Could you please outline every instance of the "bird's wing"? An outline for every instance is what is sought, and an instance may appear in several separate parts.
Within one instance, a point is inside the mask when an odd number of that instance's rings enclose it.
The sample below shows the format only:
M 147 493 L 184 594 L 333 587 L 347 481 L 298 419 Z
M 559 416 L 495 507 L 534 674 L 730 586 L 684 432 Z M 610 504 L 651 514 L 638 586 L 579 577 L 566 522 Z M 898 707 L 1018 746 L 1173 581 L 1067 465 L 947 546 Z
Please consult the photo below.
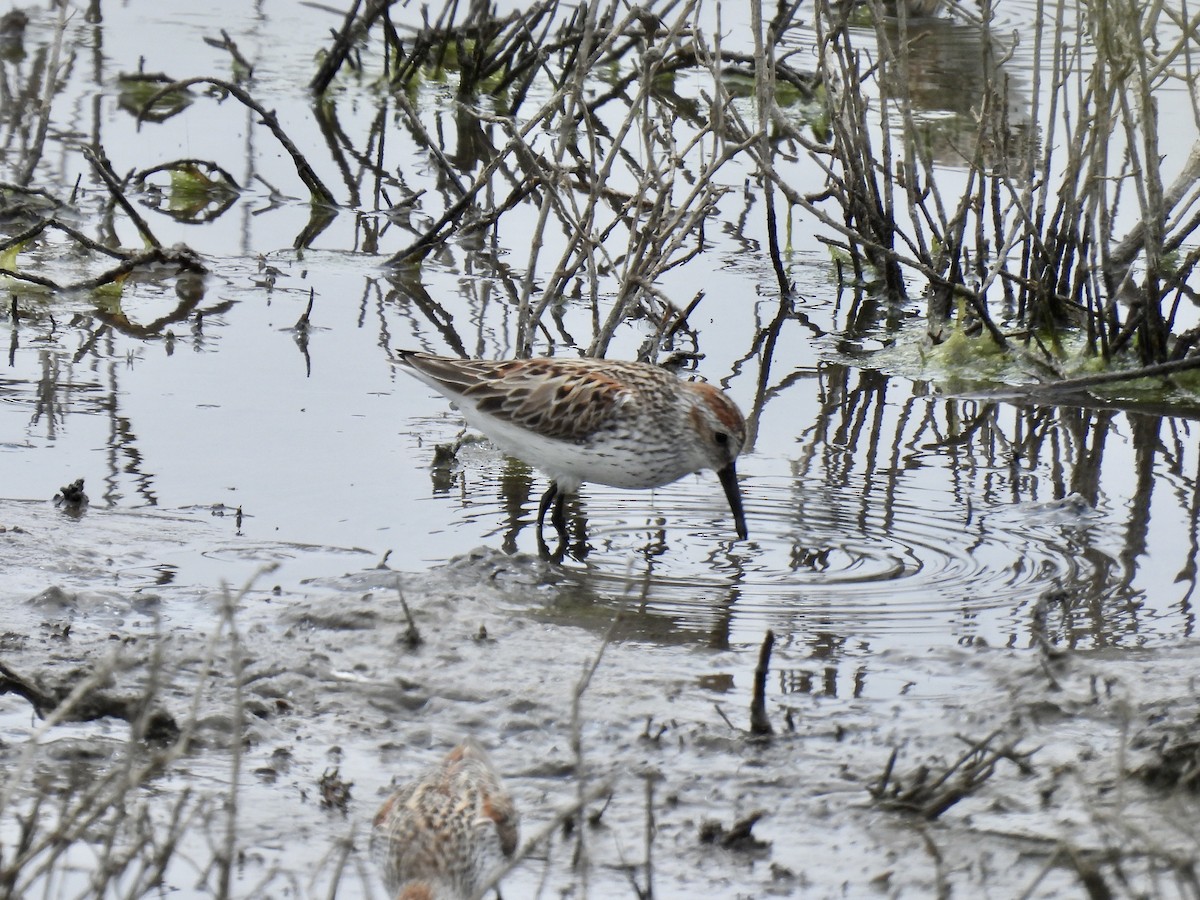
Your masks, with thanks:
M 611 415 L 629 399 L 631 393 L 627 384 L 592 361 L 543 359 L 495 361 L 454 359 L 409 353 L 401 359 L 450 397 L 472 405 L 481 412 L 548 438 L 571 441 L 585 440 L 605 424 Z

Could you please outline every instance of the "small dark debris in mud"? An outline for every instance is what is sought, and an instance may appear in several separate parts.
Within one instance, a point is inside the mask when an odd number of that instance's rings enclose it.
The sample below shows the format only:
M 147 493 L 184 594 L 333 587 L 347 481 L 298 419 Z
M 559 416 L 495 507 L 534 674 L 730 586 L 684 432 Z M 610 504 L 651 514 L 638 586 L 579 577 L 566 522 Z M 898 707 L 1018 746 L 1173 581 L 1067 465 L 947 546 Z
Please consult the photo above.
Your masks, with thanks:
M 655 730 L 653 727 L 653 717 L 647 717 L 645 727 L 642 734 L 639 736 L 639 740 L 645 743 L 649 743 L 655 745 L 659 745 L 662 738 L 669 729 L 669 725 L 661 724 Z
M 795 872 L 786 866 L 781 865 L 773 862 L 770 866 L 770 872 L 772 881 L 779 885 L 791 885 L 796 883 L 798 878 Z
M 53 501 L 55 505 L 68 515 L 79 516 L 88 503 L 88 498 L 84 490 L 84 479 L 80 478 L 70 484 L 63 487 L 55 494 Z
M 435 444 L 431 466 L 434 468 L 443 467 L 448 467 L 452 465 L 456 462 L 458 451 L 461 445 L 457 442 L 453 444 Z
M 435 492 L 445 492 L 450 490 L 454 484 L 457 455 L 460 446 L 459 442 L 452 445 L 444 444 L 435 445 L 433 457 L 430 467 L 431 480 Z
M 144 739 L 154 743 L 167 743 L 177 739 L 180 731 L 173 717 L 163 709 L 145 709 L 145 697 L 126 696 L 95 686 L 76 697 L 60 717 L 62 721 L 85 722 L 111 717 L 121 719 L 131 723 L 143 722 Z M 44 718 L 59 708 L 90 674 L 78 670 L 57 685 L 48 688 L 0 663 L 0 694 L 12 693 L 22 697 L 30 703 L 39 717 Z
M 423 639 L 417 627 L 406 600 L 397 583 L 397 591 L 402 608 L 407 622 L 407 626 L 405 631 L 399 641 L 411 650 L 415 650 L 423 643 Z
M 1154 762 L 1143 765 L 1133 771 L 1136 776 L 1152 787 L 1164 789 L 1181 788 L 1195 792 L 1200 789 L 1200 742 L 1190 742 L 1186 745 L 1165 748 L 1160 759 Z
M 584 818 L 590 828 L 594 830 L 601 827 L 603 818 L 613 798 L 613 792 L 609 791 L 604 794 L 604 801 L 602 805 L 587 812 Z M 569 838 L 574 834 L 577 821 L 577 815 L 569 815 L 562 818 L 562 831 L 564 838 Z
M 870 884 L 875 890 L 883 892 L 889 890 L 894 872 L 891 870 L 887 870 L 876 875 L 870 880 Z
M 590 828 L 598 830 L 601 826 L 603 817 L 608 809 L 613 798 L 613 794 L 610 790 L 604 797 L 604 802 L 600 807 L 589 812 L 586 819 Z
M 47 622 L 42 624 L 42 629 L 46 632 L 50 640 L 62 641 L 66 641 L 70 639 L 72 626 L 70 622 L 56 623 Z
M 697 680 L 698 686 L 702 689 L 710 691 L 714 693 L 729 693 L 735 688 L 734 677 L 731 673 L 712 673 L 714 674 L 702 675 Z
M 1015 740 L 995 749 L 990 746 L 1000 732 L 994 732 L 984 739 L 970 744 L 969 749 L 950 765 L 938 767 L 923 764 L 904 776 L 897 776 L 893 769 L 900 749 L 894 749 L 880 778 L 867 789 L 879 805 L 886 809 L 910 813 L 932 820 L 977 790 L 994 774 L 997 763 L 1006 759 L 1014 763 L 1025 775 L 1033 771 L 1028 761 L 1033 752 L 1018 752 Z
M 210 509 L 210 514 L 214 517 L 222 518 L 228 515 L 232 515 L 235 521 L 235 529 L 240 533 L 243 523 L 244 516 L 242 506 L 240 505 L 232 509 L 221 503 L 216 503 Z
M 15 534 L 28 534 L 25 530 L 19 526 L 10 526 L 0 525 L 0 534 L 10 533 Z
M 268 765 L 261 766 L 255 769 L 254 773 L 261 782 L 267 784 L 276 784 L 280 777 L 290 771 L 293 759 L 291 751 L 286 748 L 277 748 L 272 754 Z
M 266 721 L 272 719 L 275 715 L 290 711 L 290 705 L 277 699 L 264 701 L 254 698 L 248 698 L 245 702 L 245 709 L 248 714 L 260 720 Z
M 755 837 L 752 832 L 754 825 L 767 814 L 764 810 L 758 810 L 738 820 L 727 830 L 717 820 L 706 820 L 700 824 L 699 837 L 701 844 L 713 844 L 723 848 L 739 852 L 760 853 L 769 849 L 771 843 L 762 841 Z
M 481 624 L 477 632 L 472 638 L 478 643 L 494 643 L 494 639 L 490 638 L 487 631 L 486 626 Z
M 1150 759 L 1132 770 L 1135 776 L 1153 788 L 1166 789 L 1180 788 L 1193 792 L 1200 791 L 1200 714 L 1193 714 L 1189 721 L 1163 715 L 1154 717 L 1149 728 L 1133 738 L 1130 744 L 1131 750 L 1149 752 Z
M 320 792 L 320 803 L 322 808 L 339 810 L 344 816 L 348 811 L 348 806 L 351 796 L 349 792 L 354 783 L 341 780 L 339 768 L 335 767 L 324 772 L 319 780 L 318 785 Z
M 13 632 L 5 632 L 0 635 L 0 651 L 12 651 L 24 649 L 28 643 L 28 635 L 21 634 Z

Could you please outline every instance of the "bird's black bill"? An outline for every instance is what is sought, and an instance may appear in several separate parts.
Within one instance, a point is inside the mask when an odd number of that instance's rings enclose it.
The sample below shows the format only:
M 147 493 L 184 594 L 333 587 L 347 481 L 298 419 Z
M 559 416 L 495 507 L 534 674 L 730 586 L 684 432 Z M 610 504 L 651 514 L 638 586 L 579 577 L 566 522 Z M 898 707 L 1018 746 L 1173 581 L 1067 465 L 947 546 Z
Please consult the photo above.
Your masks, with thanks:
M 731 462 L 717 473 L 724 490 L 735 520 L 736 529 L 739 539 L 745 540 L 748 536 L 740 488 L 737 479 L 734 463 Z

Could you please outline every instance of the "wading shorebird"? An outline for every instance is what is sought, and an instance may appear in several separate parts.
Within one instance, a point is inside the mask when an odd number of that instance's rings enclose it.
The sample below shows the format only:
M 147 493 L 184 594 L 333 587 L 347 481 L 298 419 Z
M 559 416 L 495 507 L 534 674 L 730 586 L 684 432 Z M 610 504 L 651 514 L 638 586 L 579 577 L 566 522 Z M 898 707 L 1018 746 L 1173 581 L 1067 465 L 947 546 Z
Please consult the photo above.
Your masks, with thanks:
M 485 889 L 492 874 L 516 851 L 520 820 L 512 800 L 482 746 L 470 739 L 451 750 L 439 767 L 396 790 L 382 805 L 374 820 L 370 843 L 372 856 L 380 867 L 389 896 L 398 900 L 472 900 Z
M 491 439 L 502 451 L 546 473 L 552 481 L 539 506 L 537 524 L 540 538 L 546 512 L 553 506 L 552 521 L 562 539 L 566 535 L 565 499 L 587 481 L 620 488 L 643 489 L 664 486 L 698 470 L 715 469 L 732 512 L 738 537 L 745 540 L 748 532 L 734 463 L 745 443 L 745 420 L 735 403 L 723 392 L 707 383 L 686 381 L 660 367 L 646 363 L 597 359 L 551 359 L 477 360 L 449 358 L 421 352 L 399 350 L 397 364 L 452 400 L 468 423 Z

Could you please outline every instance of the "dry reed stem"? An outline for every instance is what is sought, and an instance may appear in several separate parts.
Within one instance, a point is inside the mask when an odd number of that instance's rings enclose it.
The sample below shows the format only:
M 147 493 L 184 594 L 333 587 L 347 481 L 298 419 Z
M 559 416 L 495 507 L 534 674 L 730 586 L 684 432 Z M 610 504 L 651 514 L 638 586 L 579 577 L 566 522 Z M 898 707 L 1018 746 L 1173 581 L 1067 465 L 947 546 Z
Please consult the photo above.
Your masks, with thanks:
M 1058 359 L 1057 328 L 1084 325 L 1091 350 L 1108 358 L 1136 339 L 1143 366 L 1189 352 L 1200 335 L 1171 336 L 1174 321 L 1200 253 L 1189 253 L 1179 265 L 1166 258 L 1200 227 L 1200 213 L 1184 213 L 1200 196 L 1194 185 L 1200 154 L 1189 155 L 1183 175 L 1164 189 L 1155 94 L 1177 61 L 1188 67 L 1189 43 L 1179 38 L 1162 53 L 1146 40 L 1156 29 L 1158 10 L 1123 2 L 1068 23 L 1066 3 L 1037 7 L 1034 18 L 1048 27 L 1034 27 L 1032 122 L 1048 136 L 1036 157 L 1036 142 L 1026 139 L 1021 167 L 1001 151 L 1008 139 L 1009 94 L 1000 69 L 1012 55 L 992 33 L 993 8 L 985 6 L 980 23 L 985 81 L 963 187 L 956 198 L 942 198 L 933 159 L 922 141 L 906 79 L 908 46 L 905 16 L 899 15 L 896 45 L 882 26 L 883 8 L 875 3 L 877 58 L 868 63 L 839 7 L 821 6 L 816 19 L 830 94 L 833 153 L 808 141 L 809 155 L 827 171 L 831 195 L 844 212 L 841 224 L 816 209 L 809 198 L 787 197 L 850 239 L 846 247 L 862 279 L 861 259 L 881 275 L 884 293 L 903 297 L 905 287 L 894 266 L 925 277 L 933 290 L 930 323 L 953 316 L 953 297 L 967 299 L 974 318 L 1003 347 L 1008 337 L 992 320 L 992 309 L 1015 307 L 1019 323 L 1052 336 L 1053 350 L 1042 348 L 1046 363 Z M 1127 193 L 1137 202 L 1138 225 L 1119 241 L 1112 232 L 1120 202 Z M 1118 122 L 1126 156 L 1111 156 L 1107 122 Z M 1131 305 L 1124 324 L 1117 297 Z M 908 193 L 904 205 L 893 196 L 896 186 Z M 1051 73 L 1043 105 L 1043 71 Z M 1088 36 L 1097 49 L 1091 54 L 1083 42 Z
M 207 673 L 213 672 L 221 639 L 233 628 L 233 610 L 257 578 L 274 567 L 265 567 L 236 594 L 224 591 L 223 614 L 200 658 L 200 668 L 187 713 L 173 742 L 163 750 L 145 751 L 142 742 L 156 698 L 164 692 L 168 672 L 164 637 L 156 630 L 152 638 L 141 714 L 130 725 L 130 734 L 117 765 L 94 774 L 84 788 L 59 795 L 59 808 L 51 826 L 43 827 L 43 796 L 35 795 L 31 810 L 24 819 L 24 838 L 0 867 L 0 885 L 8 885 L 15 896 L 28 895 L 38 884 L 51 885 L 70 848 L 85 845 L 97 847 L 99 856 L 91 878 L 91 888 L 97 896 L 119 888 L 125 896 L 138 896 L 157 885 L 176 852 L 179 837 L 196 823 L 203 810 L 185 790 L 174 803 L 166 830 L 151 820 L 145 807 L 135 804 L 137 792 L 164 772 L 187 751 L 199 719 L 200 703 L 211 687 Z M 16 789 L 28 782 L 44 736 L 67 717 L 92 691 L 136 663 L 123 648 L 105 657 L 89 676 L 77 682 L 70 693 L 31 733 L 16 765 L 0 781 L 0 815 L 10 814 L 16 805 Z M 237 727 L 233 738 L 234 768 L 227 802 L 236 811 L 241 733 Z M 234 863 L 229 827 L 235 814 L 229 812 L 222 856 Z M 235 719 L 243 722 L 239 675 L 234 686 Z M 234 635 L 235 670 L 239 670 L 237 641 Z M 228 879 L 221 878 L 225 888 L 221 895 L 228 896 Z
M 337 204 L 335 197 L 322 182 L 305 156 L 283 129 L 274 113 L 265 108 L 239 86 L 225 80 L 202 76 L 174 82 L 158 90 L 142 104 L 143 113 L 168 94 L 183 91 L 194 85 L 207 84 L 226 92 L 259 116 L 261 123 L 267 127 L 292 160 L 298 176 L 310 191 L 314 202 L 330 206 Z
M 659 9 L 650 17 L 641 9 L 626 10 L 623 17 L 590 5 L 570 26 L 580 38 L 556 80 L 559 88 L 534 116 L 518 125 L 513 116 L 463 109 L 480 122 L 499 123 L 509 135 L 508 143 L 489 159 L 472 184 L 416 242 L 390 259 L 391 266 L 422 256 L 457 226 L 473 201 L 505 163 L 512 160 L 524 176 L 508 199 L 482 221 L 496 228 L 504 211 L 533 191 L 540 197 L 528 257 L 516 292 L 518 308 L 516 355 L 531 355 L 536 334 L 549 333 L 542 320 L 575 280 L 587 287 L 595 314 L 595 332 L 586 352 L 602 356 L 617 329 L 639 302 L 649 305 L 661 326 L 677 321 L 678 313 L 654 286 L 665 272 L 692 259 L 702 248 L 702 229 L 725 190 L 713 178 L 720 167 L 741 153 L 742 146 L 722 147 L 723 110 L 716 109 L 713 123 L 697 122 L 690 137 L 682 142 L 673 128 L 663 128 L 655 94 L 656 79 L 707 56 L 698 50 L 697 0 L 684 0 Z M 620 121 L 606 131 L 603 151 L 596 111 L 618 95 L 612 91 L 589 102 L 583 94 L 595 67 L 631 51 L 637 54 L 634 78 L 620 78 L 619 85 L 636 85 Z M 533 288 L 541 273 L 546 229 L 557 218 L 567 239 L 536 300 Z M 622 199 L 608 185 L 618 169 L 637 178 L 637 187 Z M 601 275 L 614 274 L 619 287 L 602 316 L 600 306 Z M 556 134 L 550 155 L 544 155 L 531 145 L 533 134 Z M 673 186 L 685 171 L 692 186 L 675 199 Z M 711 138 L 711 157 L 696 170 L 690 168 Z M 609 244 L 624 229 L 625 251 L 614 256 Z M 590 173 L 586 184 L 575 177 L 576 170 Z M 600 215 L 606 204 L 615 206 L 607 220 Z M 454 15 L 443 9 L 438 27 Z M 402 103 L 412 120 L 416 111 Z
M 67 22 L 73 11 L 71 5 L 65 1 L 58 4 L 58 17 L 56 21 L 50 56 L 44 75 L 43 91 L 38 108 L 38 114 L 34 136 L 31 145 L 24 155 L 21 167 L 15 179 L 19 185 L 29 185 L 33 179 L 37 165 L 41 161 L 53 107 L 53 99 L 60 86 L 59 78 L 61 57 Z
M 91 148 L 83 147 L 82 153 L 103 182 L 115 201 L 125 212 L 133 223 L 144 241 L 158 251 L 162 246 L 153 233 L 144 219 L 126 197 L 102 149 L 97 152 Z

